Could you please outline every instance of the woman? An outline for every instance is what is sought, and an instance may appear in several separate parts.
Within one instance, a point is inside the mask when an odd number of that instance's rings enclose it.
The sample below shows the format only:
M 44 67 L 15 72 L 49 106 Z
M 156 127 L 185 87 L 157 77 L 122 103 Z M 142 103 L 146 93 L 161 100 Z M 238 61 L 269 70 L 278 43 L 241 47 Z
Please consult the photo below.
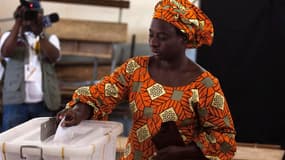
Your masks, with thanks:
M 98 84 L 91 86 L 82 87 L 76 90 L 71 101 L 67 104 L 66 109 L 58 114 L 59 121 L 65 116 L 65 121 L 61 124 L 64 126 L 70 126 L 78 124 L 82 120 L 91 118 L 94 119 L 105 119 L 115 106 L 115 105 L 127 97 L 133 117 L 133 125 L 130 131 L 123 160 L 143 159 L 144 160 L 153 159 L 157 160 L 210 159 L 232 159 L 236 150 L 235 131 L 233 122 L 229 108 L 220 85 L 218 79 L 195 63 L 188 59 L 185 54 L 186 48 L 197 48 L 204 44 L 211 45 L 213 37 L 213 27 L 211 22 L 205 14 L 187 0 L 162 0 L 156 5 L 154 14 L 149 31 L 149 43 L 154 56 L 135 57 L 128 60 L 114 71 L 111 75 L 106 77 Z M 175 122 L 165 130 L 164 127 L 169 122 Z

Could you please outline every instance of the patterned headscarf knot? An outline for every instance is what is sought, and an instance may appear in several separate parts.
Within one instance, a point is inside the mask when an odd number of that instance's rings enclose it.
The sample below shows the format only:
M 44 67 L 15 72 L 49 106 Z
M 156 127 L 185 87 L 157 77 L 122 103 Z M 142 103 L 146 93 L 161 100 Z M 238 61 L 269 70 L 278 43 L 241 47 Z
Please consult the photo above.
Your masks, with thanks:
M 161 19 L 173 25 L 186 35 L 188 39 L 187 48 L 195 48 L 199 47 L 204 44 L 210 46 L 213 40 L 214 30 L 213 25 L 211 21 L 203 11 L 194 5 L 188 0 L 161 0 L 156 4 L 154 13 L 153 18 Z

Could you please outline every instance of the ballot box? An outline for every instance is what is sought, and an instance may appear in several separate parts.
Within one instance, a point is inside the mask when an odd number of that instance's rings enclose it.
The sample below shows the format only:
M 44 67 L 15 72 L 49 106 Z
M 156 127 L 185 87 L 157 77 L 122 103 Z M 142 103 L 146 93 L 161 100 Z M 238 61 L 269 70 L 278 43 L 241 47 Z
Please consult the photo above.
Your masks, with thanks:
M 116 160 L 116 145 L 117 137 L 122 133 L 123 127 L 122 123 L 110 121 L 85 120 L 75 127 L 73 131 L 69 131 L 69 139 L 61 141 L 55 141 L 55 135 L 52 135 L 43 140 L 41 136 L 41 125 L 51 118 L 49 117 L 38 117 L 40 118 L 35 118 L 8 130 L 0 134 L 0 160 L 18 160 L 22 159 L 33 160 Z

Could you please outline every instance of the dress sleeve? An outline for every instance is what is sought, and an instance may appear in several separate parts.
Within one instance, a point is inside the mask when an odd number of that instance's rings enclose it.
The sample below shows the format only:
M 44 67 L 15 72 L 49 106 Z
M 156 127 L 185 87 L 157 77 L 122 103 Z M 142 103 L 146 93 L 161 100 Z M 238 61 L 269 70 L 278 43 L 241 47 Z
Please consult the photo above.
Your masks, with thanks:
M 211 77 L 204 77 L 201 81 L 199 88 L 196 95 L 198 95 L 197 105 L 194 106 L 199 120 L 200 129 L 194 139 L 194 141 L 204 154 L 206 158 L 213 160 L 227 160 L 232 159 L 236 151 L 236 144 L 235 137 L 236 133 L 233 121 L 228 104 L 226 100 L 218 79 Z
M 129 86 L 130 74 L 126 72 L 126 69 L 128 65 L 128 62 L 124 63 L 120 67 L 116 68 L 114 72 L 108 76 L 106 76 L 99 82 L 93 85 L 89 86 L 84 86 L 79 88 L 73 93 L 72 100 L 70 101 L 66 104 L 66 108 L 70 108 L 74 106 L 75 104 L 80 102 L 86 104 L 93 107 L 94 113 L 92 119 L 102 119 L 106 120 L 107 119 L 107 115 L 111 113 L 113 109 L 116 105 L 117 104 L 121 102 L 128 96 Z

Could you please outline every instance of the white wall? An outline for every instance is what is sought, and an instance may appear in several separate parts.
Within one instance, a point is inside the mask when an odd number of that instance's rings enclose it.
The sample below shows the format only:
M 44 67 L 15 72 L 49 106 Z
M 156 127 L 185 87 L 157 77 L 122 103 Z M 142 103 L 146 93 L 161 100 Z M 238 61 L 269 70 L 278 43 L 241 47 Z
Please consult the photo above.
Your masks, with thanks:
M 104 21 L 119 22 L 119 9 L 111 7 L 90 6 L 84 5 L 78 5 L 61 3 L 47 2 L 41 2 L 43 9 L 44 7 L 45 14 L 49 14 L 55 12 L 59 14 L 60 18 L 66 18 L 88 20 Z M 130 9 L 123 9 L 122 14 L 122 22 L 128 24 L 128 42 L 130 42 L 132 34 L 136 34 L 136 42 L 141 43 L 147 43 L 148 35 L 148 31 L 153 12 L 154 5 L 160 0 L 130 0 Z M 9 21 L 1 22 L 1 19 L 11 18 L 15 9 L 19 4 L 19 0 L 1 0 L 0 19 L 0 33 L 10 29 L 13 24 L 13 20 Z M 197 6 L 198 4 L 196 0 L 190 0 L 192 1 L 196 1 Z
M 119 22 L 119 8 L 108 7 L 92 6 L 82 5 L 66 4 L 62 3 L 46 2 L 41 2 L 43 9 L 44 7 L 45 14 L 49 14 L 55 12 L 59 14 L 60 18 L 66 18 L 88 20 L 104 21 Z M 136 42 L 143 43 L 147 43 L 148 30 L 152 16 L 153 12 L 153 8 L 158 0 L 130 0 L 130 9 L 122 9 L 122 22 L 128 24 L 128 42 L 130 42 L 132 34 L 136 34 Z M 0 20 L 0 24 L 1 32 L 3 32 L 10 29 L 13 24 L 13 20 L 9 21 L 1 22 L 1 19 L 11 18 L 15 9 L 19 4 L 19 0 L 1 0 Z
M 111 7 L 90 6 L 84 5 L 78 5 L 61 3 L 45 2 L 41 2 L 42 6 L 44 9 L 45 14 L 49 14 L 55 12 L 59 14 L 60 18 L 79 19 L 85 20 L 89 20 L 117 22 L 119 21 L 119 9 Z M 155 5 L 159 0 L 130 0 L 130 9 L 122 9 L 122 22 L 128 24 L 128 36 L 127 41 L 131 43 L 131 37 L 134 33 L 136 36 L 136 43 L 147 43 L 148 35 L 148 31 L 151 20 L 153 13 L 153 9 Z M 13 24 L 13 20 L 9 21 L 1 22 L 1 19 L 11 18 L 15 9 L 19 4 L 19 0 L 1 0 L 0 21 L 0 33 L 10 29 Z M 190 49 L 185 53 L 189 58 L 195 61 L 196 57 L 196 49 Z M 199 6 L 197 0 L 195 4 Z

